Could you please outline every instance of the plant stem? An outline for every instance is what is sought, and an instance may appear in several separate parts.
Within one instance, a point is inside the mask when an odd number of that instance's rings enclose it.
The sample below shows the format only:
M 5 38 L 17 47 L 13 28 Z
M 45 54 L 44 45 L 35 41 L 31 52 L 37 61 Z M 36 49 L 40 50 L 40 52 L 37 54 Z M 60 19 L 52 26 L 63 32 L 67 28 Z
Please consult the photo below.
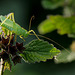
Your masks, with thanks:
M 3 59 L 1 57 L 1 70 L 0 75 L 3 75 L 3 71 L 4 67 L 3 63 Z

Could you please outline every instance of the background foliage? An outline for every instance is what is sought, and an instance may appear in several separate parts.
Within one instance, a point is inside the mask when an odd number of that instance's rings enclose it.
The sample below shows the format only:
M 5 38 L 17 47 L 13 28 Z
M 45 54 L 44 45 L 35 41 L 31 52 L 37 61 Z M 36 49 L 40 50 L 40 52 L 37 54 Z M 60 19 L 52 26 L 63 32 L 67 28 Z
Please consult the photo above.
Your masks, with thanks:
M 20 25 L 26 29 L 28 29 L 29 21 L 31 16 L 33 15 L 35 16 L 35 20 L 33 21 L 32 22 L 32 29 L 35 30 L 36 33 L 38 33 L 37 28 L 40 23 L 45 20 L 47 15 L 63 15 L 63 13 L 66 17 L 67 15 L 70 16 L 74 14 L 74 10 L 69 11 L 71 10 L 69 9 L 74 9 L 74 4 L 75 6 L 74 2 L 75 4 L 74 0 L 68 0 L 70 1 L 66 0 L 69 1 L 65 3 L 68 3 L 64 5 L 63 6 L 65 0 L 60 0 L 62 1 L 56 0 L 49 0 L 51 1 L 47 0 L 49 1 L 45 0 L 20 0 L 16 1 L 18 0 L 4 0 L 0 1 L 0 14 L 4 15 L 9 13 L 10 12 L 14 12 L 15 14 L 15 18 L 16 22 L 20 24 Z M 4 73 L 4 75 L 17 75 L 15 74 L 22 75 L 51 75 L 49 74 L 54 75 L 75 75 L 75 65 L 74 67 L 75 62 L 74 61 L 69 63 L 63 64 L 64 63 L 56 64 L 55 64 L 53 60 L 47 60 L 47 62 L 43 62 L 32 64 L 28 64 L 23 61 L 22 60 L 22 64 L 18 64 L 14 67 L 12 68 L 12 72 L 9 72 L 7 69 Z M 55 29 L 56 28 L 54 28 L 51 33 L 44 34 L 44 36 L 48 37 L 54 40 L 65 47 L 65 48 L 69 48 L 70 44 L 71 45 L 73 38 L 70 38 L 66 35 L 68 34 L 66 34 L 62 36 L 58 34 L 57 33 Z M 25 40 L 27 41 L 23 43 L 25 43 L 25 44 L 31 41 L 31 40 L 36 38 L 35 36 L 31 36 Z M 55 46 L 56 47 L 59 49 L 60 49 L 62 48 L 58 46 L 52 42 L 50 40 L 50 43 L 53 43 Z M 18 38 L 18 40 L 17 41 L 21 42 L 24 41 Z M 66 10 L 71 12 L 67 13 L 69 12 L 66 12 Z M 67 7 L 66 5 L 67 5 L 69 6 Z M 47 5 L 49 6 L 46 6 Z

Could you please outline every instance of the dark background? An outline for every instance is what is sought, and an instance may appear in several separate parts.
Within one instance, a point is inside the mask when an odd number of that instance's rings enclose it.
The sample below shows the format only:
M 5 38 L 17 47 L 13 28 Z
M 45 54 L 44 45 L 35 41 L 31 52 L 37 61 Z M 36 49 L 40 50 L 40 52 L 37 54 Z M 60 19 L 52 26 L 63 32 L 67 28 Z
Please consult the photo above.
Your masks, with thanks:
M 33 29 L 37 34 L 38 32 L 37 28 L 39 24 L 40 23 L 44 20 L 45 20 L 47 15 L 54 15 L 58 14 L 62 15 L 63 9 L 64 8 L 60 7 L 55 10 L 48 10 L 43 8 L 41 4 L 41 0 L 0 0 L 0 15 L 6 15 L 12 12 L 15 14 L 15 18 L 16 22 L 26 29 L 28 30 L 30 18 L 32 18 L 30 17 L 34 15 L 35 17 L 36 18 L 32 21 L 32 25 L 31 29 Z M 4 73 L 4 75 L 75 75 L 75 62 L 63 64 L 62 63 L 60 64 L 55 64 L 53 60 L 47 60 L 47 62 L 43 62 L 31 64 L 26 63 L 23 61 L 22 60 L 22 64 L 18 64 L 14 67 L 13 67 L 11 72 L 7 70 Z M 67 35 L 62 36 L 58 35 L 56 31 L 55 31 L 51 33 L 49 33 L 45 35 L 44 36 L 48 37 L 54 40 L 65 47 L 66 49 L 69 45 L 70 44 L 71 44 L 72 39 L 67 37 Z M 29 42 L 33 39 L 38 39 L 34 36 L 29 36 L 28 39 L 27 37 L 25 42 L 19 38 L 18 36 L 17 41 L 22 42 L 24 42 L 24 44 L 28 43 Z M 60 49 L 61 49 L 61 47 L 57 45 L 50 41 L 49 42 L 54 44 L 55 46 L 56 47 Z

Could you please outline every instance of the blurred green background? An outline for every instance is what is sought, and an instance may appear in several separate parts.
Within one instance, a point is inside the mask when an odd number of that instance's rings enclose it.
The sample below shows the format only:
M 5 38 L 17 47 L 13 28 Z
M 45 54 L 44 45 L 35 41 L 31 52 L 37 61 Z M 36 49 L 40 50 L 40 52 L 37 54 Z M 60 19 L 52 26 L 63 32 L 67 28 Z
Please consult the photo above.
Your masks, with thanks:
M 54 15 L 58 14 L 62 15 L 63 9 L 62 7 L 56 8 L 58 9 L 52 10 L 44 9 L 41 4 L 41 0 L 0 0 L 0 15 L 6 15 L 12 12 L 14 12 L 15 16 L 15 18 L 16 22 L 26 29 L 28 30 L 30 18 L 32 18 L 30 17 L 34 15 L 35 17 L 36 18 L 32 21 L 32 25 L 31 29 L 32 29 L 37 33 L 38 33 L 37 29 L 37 25 L 38 26 L 40 22 L 44 20 L 48 14 Z M 70 63 L 62 64 L 63 63 L 59 64 L 55 64 L 53 60 L 47 60 L 47 62 L 43 62 L 31 64 L 25 63 L 22 59 L 22 64 L 17 64 L 14 68 L 14 65 L 11 72 L 7 70 L 4 73 L 4 75 L 75 75 L 75 64 L 74 66 L 75 62 L 74 61 Z M 63 35 L 63 37 L 60 35 L 56 33 L 58 32 L 54 31 L 51 33 L 49 33 L 45 35 L 44 36 L 48 37 L 54 40 L 65 47 L 66 49 L 71 43 L 72 39 L 67 37 L 67 35 Z M 29 42 L 33 39 L 37 39 L 36 38 L 35 36 L 29 36 L 24 43 L 25 44 Z M 55 47 L 58 47 L 56 48 L 60 49 L 62 48 L 52 42 L 50 40 L 50 43 L 53 43 Z M 18 38 L 17 41 L 22 42 L 24 41 Z

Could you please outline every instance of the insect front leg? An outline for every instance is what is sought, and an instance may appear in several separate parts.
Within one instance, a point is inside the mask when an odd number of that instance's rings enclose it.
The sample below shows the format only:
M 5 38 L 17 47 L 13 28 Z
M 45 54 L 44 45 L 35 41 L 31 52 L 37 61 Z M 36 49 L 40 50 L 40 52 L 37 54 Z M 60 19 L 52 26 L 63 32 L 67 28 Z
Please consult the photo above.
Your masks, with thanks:
M 39 40 L 40 40 L 38 36 L 37 35 L 34 30 L 30 30 L 29 33 L 31 32 L 35 33 L 34 34 L 38 39 Z
M 25 41 L 23 37 L 21 36 L 19 36 L 19 37 Z

